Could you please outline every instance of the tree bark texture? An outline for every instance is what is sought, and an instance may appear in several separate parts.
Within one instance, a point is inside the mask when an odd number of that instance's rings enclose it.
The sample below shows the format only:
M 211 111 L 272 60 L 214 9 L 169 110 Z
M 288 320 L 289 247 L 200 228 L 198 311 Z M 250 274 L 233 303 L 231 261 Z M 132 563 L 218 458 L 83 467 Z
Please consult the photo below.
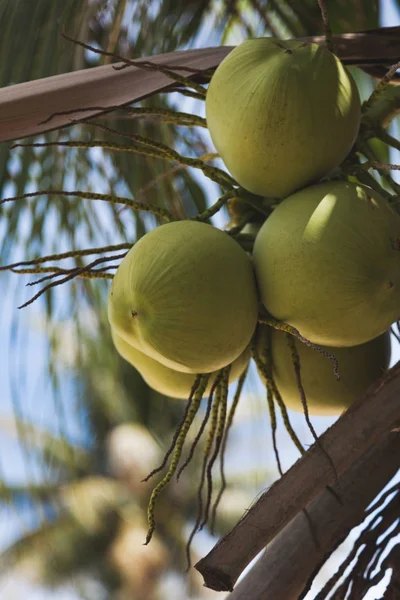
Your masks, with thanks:
M 237 579 L 253 558 L 304 508 L 328 485 L 334 485 L 335 477 L 332 467 L 321 448 L 321 444 L 332 460 L 339 476 L 365 454 L 384 436 L 400 425 L 400 363 L 396 364 L 365 396 L 356 402 L 320 437 L 320 444 L 315 444 L 252 506 L 232 530 L 216 544 L 209 554 L 198 562 L 195 566 L 203 576 L 206 587 L 219 591 L 232 591 Z M 337 493 L 342 493 L 334 486 Z
M 339 478 L 342 505 L 327 488 L 319 493 L 306 508 L 308 517 L 302 511 L 278 534 L 255 565 L 226 599 L 236 600 L 299 600 L 307 583 L 316 573 L 334 549 L 344 540 L 351 529 L 362 522 L 365 509 L 396 473 L 399 467 L 400 447 L 400 433 L 390 432 L 382 437 L 370 450 L 356 461 Z

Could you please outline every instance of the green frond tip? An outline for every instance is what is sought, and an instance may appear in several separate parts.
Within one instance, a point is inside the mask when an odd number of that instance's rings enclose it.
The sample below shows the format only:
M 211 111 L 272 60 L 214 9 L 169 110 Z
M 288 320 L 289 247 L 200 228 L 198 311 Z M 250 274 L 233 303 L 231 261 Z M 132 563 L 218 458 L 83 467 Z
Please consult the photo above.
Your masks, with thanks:
M 209 379 L 210 374 L 206 374 L 201 376 L 199 384 L 194 394 L 193 399 L 184 422 L 177 437 L 170 465 L 167 473 L 160 483 L 154 489 L 151 495 L 148 506 L 148 532 L 146 537 L 145 546 L 150 542 L 156 526 L 154 514 L 157 499 L 161 492 L 168 484 L 171 480 L 177 468 L 182 452 L 187 433 L 197 413 Z
M 143 203 L 130 199 L 109 194 L 104 194 L 94 193 L 87 191 L 49 190 L 43 190 L 24 194 L 18 196 L 10 197 L 0 200 L 0 205 L 10 202 L 20 200 L 24 200 L 30 198 L 42 196 L 67 196 L 76 197 L 89 200 L 99 200 L 111 203 L 112 204 L 120 204 L 136 210 L 149 212 L 162 219 L 168 222 L 175 220 L 172 214 L 166 209 Z
M 322 355 L 328 358 L 332 361 L 335 378 L 338 380 L 340 379 L 339 372 L 338 361 L 334 354 L 329 352 L 324 349 L 301 335 L 299 331 L 295 328 L 286 323 L 279 321 L 270 315 L 266 317 L 259 317 L 259 323 L 272 327 L 277 330 L 279 330 L 292 335 L 297 338 L 301 342 L 318 352 Z

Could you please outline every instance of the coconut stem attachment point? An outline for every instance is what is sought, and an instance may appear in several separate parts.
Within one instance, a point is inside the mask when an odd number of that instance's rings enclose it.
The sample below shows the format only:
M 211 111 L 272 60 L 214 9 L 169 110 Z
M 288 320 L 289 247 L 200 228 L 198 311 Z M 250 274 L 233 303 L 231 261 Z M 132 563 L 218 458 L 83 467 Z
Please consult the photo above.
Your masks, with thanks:
M 321 13 L 322 20 L 323 22 L 325 39 L 327 48 L 332 52 L 334 52 L 332 33 L 331 27 L 330 26 L 328 10 L 326 0 L 318 0 L 318 3 Z
M 228 191 L 224 194 L 210 207 L 201 213 L 200 213 L 190 220 L 199 221 L 206 221 L 216 214 L 229 200 L 237 195 L 237 189 L 233 189 Z
M 400 61 L 392 65 L 392 66 L 382 78 L 379 82 L 370 96 L 363 104 L 362 109 L 363 114 L 378 100 L 381 95 L 385 90 L 400 67 Z
M 340 379 L 338 362 L 336 358 L 333 354 L 328 352 L 316 344 L 310 341 L 301 335 L 299 331 L 295 328 L 286 323 L 281 322 L 269 315 L 268 317 L 261 317 L 258 322 L 261 324 L 267 325 L 276 329 L 292 335 L 298 339 L 303 343 L 328 358 L 333 362 L 333 366 L 335 378 L 338 380 Z

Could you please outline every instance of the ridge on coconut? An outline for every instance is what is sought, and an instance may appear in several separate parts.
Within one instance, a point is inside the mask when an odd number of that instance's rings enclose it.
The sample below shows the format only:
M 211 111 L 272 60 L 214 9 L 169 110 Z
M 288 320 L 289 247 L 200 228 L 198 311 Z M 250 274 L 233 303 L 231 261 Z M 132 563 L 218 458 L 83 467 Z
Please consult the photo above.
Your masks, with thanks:
M 239 184 L 251 192 L 262 196 L 283 197 L 306 185 L 319 180 L 342 162 L 351 149 L 358 132 L 360 120 L 360 100 L 357 87 L 351 75 L 338 58 L 326 48 L 315 44 L 271 38 L 249 39 L 236 48 L 220 63 L 211 80 L 206 97 L 206 118 L 212 141 L 229 171 Z
M 254 332 L 257 323 L 258 301 L 254 275 L 250 259 L 244 250 L 226 233 L 210 225 L 199 222 L 184 220 L 161 225 L 143 236 L 131 249 L 121 263 L 113 279 L 109 295 L 108 310 L 109 321 L 116 333 L 128 343 L 170 368 L 187 373 L 210 373 L 231 364 L 246 348 Z
M 354 347 L 336 348 L 323 346 L 322 349 L 335 356 L 338 362 L 340 379 L 335 378 L 332 361 L 315 350 L 293 338 L 300 360 L 300 370 L 302 386 L 305 393 L 308 410 L 311 415 L 331 415 L 340 414 L 365 392 L 376 381 L 382 376 L 389 366 L 391 351 L 390 332 L 388 329 L 385 333 L 370 341 Z M 281 395 L 286 407 L 298 412 L 304 412 L 297 381 L 290 348 L 285 332 L 271 329 L 270 334 L 270 347 L 272 366 L 272 371 L 277 388 Z M 259 352 L 265 340 L 266 327 L 260 327 L 256 342 Z
M 114 331 L 112 329 L 112 338 L 117 352 L 139 372 L 145 381 L 151 388 L 160 393 L 173 398 L 186 399 L 189 397 L 196 375 L 177 371 L 170 368 L 160 363 L 129 344 Z M 250 347 L 247 347 L 244 352 L 232 363 L 229 375 L 229 383 L 236 381 L 242 374 L 247 366 L 251 356 Z M 205 395 L 209 394 L 216 377 L 211 377 L 206 388 Z
M 262 302 L 272 316 L 295 327 L 302 335 L 313 343 L 330 346 L 354 346 L 379 336 L 400 316 L 400 217 L 380 195 L 368 187 L 343 181 L 331 181 L 301 190 L 281 202 L 262 226 L 254 244 L 253 257 L 257 280 Z

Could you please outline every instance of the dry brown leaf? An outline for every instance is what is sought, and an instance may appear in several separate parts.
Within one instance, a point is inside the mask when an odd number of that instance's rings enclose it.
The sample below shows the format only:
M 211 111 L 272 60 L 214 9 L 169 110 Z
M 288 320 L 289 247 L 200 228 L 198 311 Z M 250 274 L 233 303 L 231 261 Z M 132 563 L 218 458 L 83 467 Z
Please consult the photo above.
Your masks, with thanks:
M 106 107 L 118 105 L 125 105 L 149 96 L 174 84 L 169 77 L 160 72 L 130 66 L 121 70 L 113 68 L 123 63 L 113 65 L 107 65 L 59 75 L 7 87 L 0 90 L 0 141 L 9 141 L 31 136 L 70 125 L 73 119 L 87 118 L 105 111 L 86 111 L 73 114 L 57 114 L 49 121 L 44 123 L 52 114 L 97 106 Z M 228 47 L 217 47 L 168 53 L 151 57 L 151 63 L 184 67 L 204 71 L 217 66 L 232 48 Z M 189 76 L 187 72 L 180 71 L 181 75 Z
M 105 106 L 126 105 L 140 100 L 171 86 L 171 79 L 160 72 L 145 70 L 131 66 L 122 70 L 115 70 L 115 65 L 105 65 L 15 85 L 0 89 L 0 142 L 20 139 L 70 125 L 73 118 L 86 118 L 100 114 L 104 111 L 87 111 L 70 115 L 58 115 L 44 123 L 52 114 L 95 106 Z M 333 36 L 336 52 L 345 64 L 359 65 L 379 76 L 385 73 L 386 66 L 398 61 L 400 54 L 400 27 L 391 27 L 364 32 L 344 34 Z M 180 66 L 203 71 L 216 67 L 233 47 L 223 46 L 167 53 L 137 60 L 150 60 L 156 64 Z M 315 36 L 301 39 L 323 44 L 324 36 Z

